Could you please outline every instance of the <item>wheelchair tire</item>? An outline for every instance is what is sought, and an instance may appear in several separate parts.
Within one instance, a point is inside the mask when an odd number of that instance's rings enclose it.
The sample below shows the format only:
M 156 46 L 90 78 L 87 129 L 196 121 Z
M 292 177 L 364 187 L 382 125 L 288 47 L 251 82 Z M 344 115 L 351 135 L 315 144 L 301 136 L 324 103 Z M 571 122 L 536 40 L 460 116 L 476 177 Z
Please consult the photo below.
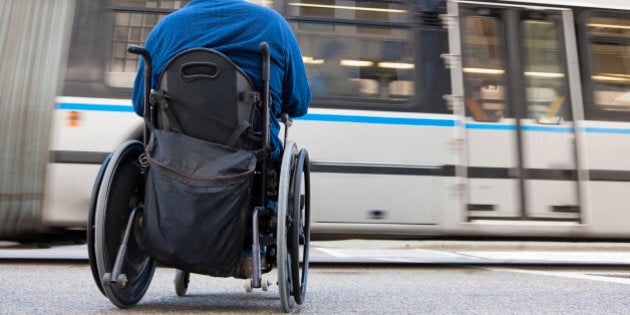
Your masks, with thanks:
M 99 278 L 101 282 L 104 293 L 115 306 L 122 308 L 127 308 L 137 304 L 145 294 L 152 279 L 156 264 L 152 258 L 142 253 L 138 240 L 141 211 L 135 216 L 134 229 L 130 235 L 125 258 L 122 262 L 121 273 L 126 275 L 127 283 L 123 286 L 103 280 L 106 273 L 111 273 L 114 266 L 118 250 L 121 244 L 129 218 L 133 208 L 140 205 L 144 195 L 144 176 L 143 171 L 139 164 L 138 158 L 145 151 L 142 143 L 138 141 L 128 141 L 114 152 L 105 170 L 99 191 L 96 205 L 94 234 L 95 238 L 95 255 Z
M 89 263 L 93 278 L 98 288 L 103 295 L 105 295 L 97 268 L 95 249 L 95 218 L 97 198 L 106 168 L 111 158 L 111 154 L 110 153 L 103 162 L 96 176 L 91 193 L 90 206 L 88 214 L 87 233 L 87 244 Z
M 277 238 L 277 251 L 278 283 L 282 308 L 286 312 L 293 312 L 296 306 L 304 302 L 307 279 L 310 236 L 310 177 L 308 165 L 308 153 L 304 150 L 298 151 L 296 143 L 288 142 L 285 148 L 282 161 L 279 180 Z M 302 241 L 302 254 L 303 261 L 300 265 L 300 245 Z M 304 190 L 304 204 L 301 197 L 302 186 Z
M 305 299 L 308 276 L 309 262 L 310 234 L 310 171 L 308 153 L 305 149 L 301 149 L 295 159 L 294 166 L 292 170 L 292 177 L 291 190 L 289 194 L 290 209 L 289 214 L 292 216 L 289 248 L 291 253 L 291 264 L 293 291 L 295 302 L 299 305 L 303 304 Z
M 190 272 L 178 269 L 177 268 L 174 282 L 175 284 L 175 289 L 177 296 L 181 297 L 185 296 L 187 291 L 190 280 Z

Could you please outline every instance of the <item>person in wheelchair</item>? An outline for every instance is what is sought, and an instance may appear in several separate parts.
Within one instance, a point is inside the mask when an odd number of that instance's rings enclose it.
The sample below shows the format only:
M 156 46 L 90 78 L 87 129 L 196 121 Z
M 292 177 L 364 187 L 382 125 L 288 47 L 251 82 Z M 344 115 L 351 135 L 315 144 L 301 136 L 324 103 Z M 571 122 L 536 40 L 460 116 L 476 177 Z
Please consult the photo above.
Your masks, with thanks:
M 144 119 L 143 139 L 127 141 L 105 159 L 95 179 L 88 218 L 87 239 L 91 272 L 97 287 L 115 305 L 122 308 L 131 307 L 140 301 L 149 286 L 157 263 L 176 269 L 175 287 L 178 297 L 186 294 L 190 273 L 219 277 L 248 278 L 245 287 L 249 293 L 254 287 L 266 291 L 272 283 L 278 284 L 281 305 L 287 313 L 305 301 L 310 237 L 310 170 L 308 152 L 285 137 L 283 142 L 278 137 L 280 127 L 276 117 L 281 113 L 286 131 L 290 124 L 285 116 L 296 117 L 306 114 L 311 96 L 299 47 L 288 23 L 275 11 L 241 0 L 193 0 L 185 7 L 163 18 L 148 36 L 145 47 L 130 45 L 126 51 L 143 56 L 133 90 L 133 107 Z M 263 280 L 262 273 L 269 273 L 276 266 L 278 282 Z M 251 257 L 242 255 L 244 250 L 251 252 Z
M 186 6 L 162 19 L 153 29 L 146 40 L 145 47 L 151 55 L 153 64 L 152 75 L 152 89 L 156 89 L 159 77 L 168 61 L 179 53 L 188 49 L 203 47 L 212 49 L 224 54 L 246 73 L 258 91 L 262 85 L 259 43 L 266 42 L 271 53 L 269 88 L 271 99 L 269 110 L 271 119 L 270 138 L 271 160 L 276 160 L 281 156 L 282 142 L 278 136 L 280 125 L 275 118 L 284 112 L 292 117 L 299 117 L 305 114 L 311 99 L 311 92 L 307 82 L 305 69 L 297 41 L 289 25 L 281 15 L 270 9 L 241 0 L 193 0 Z M 144 74 L 144 62 L 141 62 L 134 84 L 132 101 L 136 113 L 142 116 L 144 100 L 143 90 Z M 252 270 L 252 261 L 250 245 L 246 243 L 235 277 L 250 278 Z M 272 202 L 269 207 L 276 207 Z
M 271 54 L 271 63 L 269 88 L 271 96 L 270 117 L 275 118 L 281 113 L 286 113 L 293 117 L 299 117 L 306 114 L 311 98 L 311 92 L 309 87 L 300 49 L 296 39 L 289 25 L 281 15 L 271 9 L 241 0 L 193 0 L 189 4 L 164 18 L 153 28 L 146 41 L 145 48 L 150 52 L 153 62 L 153 83 L 157 84 L 159 75 L 168 61 L 178 53 L 187 49 L 202 47 L 211 48 L 226 55 L 251 78 L 255 87 L 260 88 L 262 84 L 260 64 L 260 42 L 268 42 Z M 143 101 L 144 64 L 142 60 L 134 84 L 132 101 L 136 114 L 143 116 Z M 278 137 L 280 126 L 276 119 L 271 119 L 271 140 L 272 159 L 277 159 L 280 155 L 282 143 Z

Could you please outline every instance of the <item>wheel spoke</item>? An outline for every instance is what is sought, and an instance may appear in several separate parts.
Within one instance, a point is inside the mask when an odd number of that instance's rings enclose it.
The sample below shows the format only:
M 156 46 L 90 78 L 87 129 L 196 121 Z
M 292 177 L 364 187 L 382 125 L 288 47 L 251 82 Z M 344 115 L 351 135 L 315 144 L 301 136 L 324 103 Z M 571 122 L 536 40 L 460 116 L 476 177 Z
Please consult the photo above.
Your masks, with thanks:
M 137 164 L 137 158 L 144 150 L 142 143 L 135 141 L 125 143 L 121 148 L 114 152 L 104 174 L 97 198 L 94 229 L 95 239 L 94 243 L 96 264 L 100 281 L 106 273 L 111 273 L 114 266 L 118 248 L 122 241 L 127 221 L 131 212 L 131 206 L 137 203 L 139 198 L 143 196 L 144 178 Z M 122 262 L 121 271 L 128 280 L 124 286 L 108 282 L 101 286 L 105 294 L 114 305 L 123 308 L 134 306 L 143 296 L 151 281 L 155 267 L 155 261 L 141 252 L 132 230 L 130 237 L 125 258 Z

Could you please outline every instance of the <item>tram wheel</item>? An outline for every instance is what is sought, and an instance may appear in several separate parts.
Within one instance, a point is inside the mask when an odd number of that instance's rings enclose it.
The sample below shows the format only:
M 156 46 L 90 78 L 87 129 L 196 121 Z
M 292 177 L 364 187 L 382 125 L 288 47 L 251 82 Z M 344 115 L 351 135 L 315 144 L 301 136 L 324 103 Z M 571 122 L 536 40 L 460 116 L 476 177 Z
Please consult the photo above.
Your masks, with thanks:
M 289 244 L 291 255 L 291 275 L 293 290 L 293 294 L 296 304 L 302 305 L 305 299 L 308 276 L 309 262 L 310 234 L 310 170 L 307 150 L 302 149 L 296 157 L 292 175 L 291 191 L 289 195 L 291 205 L 289 213 L 292 217 Z
M 185 296 L 189 285 L 190 279 L 190 272 L 177 269 L 174 282 L 175 282 L 175 289 L 177 296 L 181 297 Z
M 113 304 L 121 308 L 133 307 L 144 296 L 152 279 L 156 264 L 153 259 L 142 253 L 137 238 L 138 234 L 133 231 L 130 235 L 125 257 L 122 261 L 121 276 L 116 279 L 117 283 L 108 281 L 104 275 L 112 272 L 116 259 L 118 251 L 124 236 L 128 221 L 134 208 L 140 207 L 144 194 L 144 176 L 137 157 L 145 151 L 142 143 L 137 141 L 129 141 L 122 145 L 118 150 L 114 152 L 106 168 L 98 195 L 96 206 L 94 235 L 95 239 L 95 256 L 99 277 L 102 282 L 102 288 L 105 294 Z M 135 217 L 133 225 L 137 230 L 141 220 L 141 211 Z

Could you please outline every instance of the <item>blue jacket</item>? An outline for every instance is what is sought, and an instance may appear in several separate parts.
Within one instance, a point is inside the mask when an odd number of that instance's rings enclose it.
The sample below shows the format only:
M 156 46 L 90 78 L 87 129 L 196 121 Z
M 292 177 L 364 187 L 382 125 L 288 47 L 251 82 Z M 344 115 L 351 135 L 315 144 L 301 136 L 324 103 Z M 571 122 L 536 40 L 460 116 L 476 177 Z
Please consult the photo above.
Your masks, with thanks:
M 262 85 L 261 72 L 261 58 L 259 44 L 264 41 L 269 44 L 271 56 L 270 94 L 272 98 L 271 113 L 271 142 L 272 156 L 278 157 L 282 144 L 278 136 L 280 126 L 275 117 L 282 112 L 288 112 L 293 118 L 305 115 L 311 99 L 311 95 L 301 54 L 297 41 L 287 21 L 278 13 L 270 9 L 241 0 L 193 0 L 186 6 L 162 19 L 153 29 L 146 40 L 145 47 L 151 54 L 153 62 L 152 88 L 156 88 L 158 76 L 170 58 L 182 51 L 190 48 L 203 47 L 214 49 L 224 54 L 239 66 L 252 80 L 256 88 L 260 89 Z M 142 90 L 144 79 L 143 70 L 144 66 L 141 61 L 134 85 L 132 102 L 136 113 L 142 116 L 143 108 L 143 95 Z

